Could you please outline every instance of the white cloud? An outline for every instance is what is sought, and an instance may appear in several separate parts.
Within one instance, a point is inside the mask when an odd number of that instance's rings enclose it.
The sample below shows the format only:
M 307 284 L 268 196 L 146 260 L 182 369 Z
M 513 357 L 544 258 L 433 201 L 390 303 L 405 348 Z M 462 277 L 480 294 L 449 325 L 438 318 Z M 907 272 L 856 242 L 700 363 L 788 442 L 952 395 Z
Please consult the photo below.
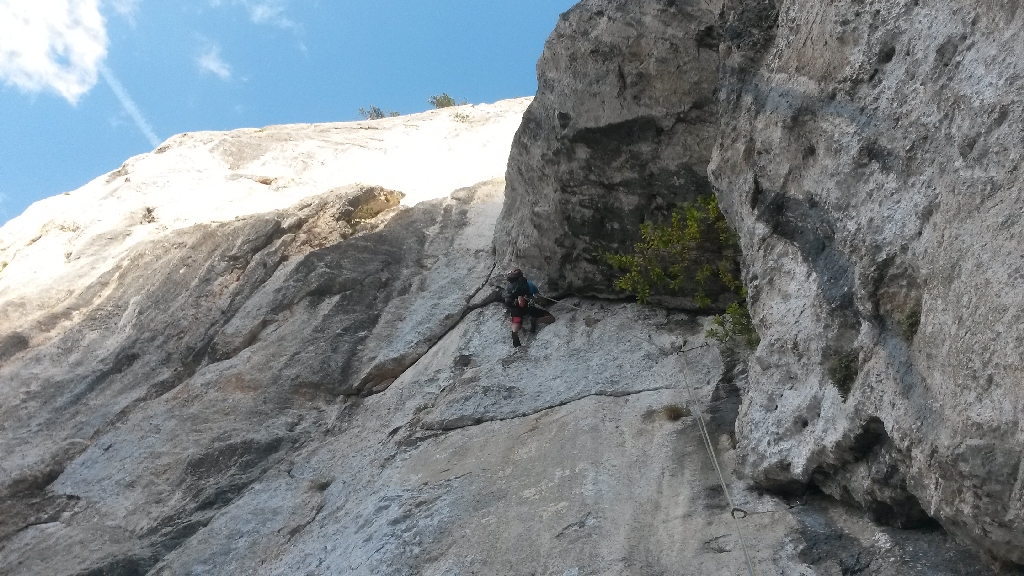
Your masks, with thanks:
M 0 0 L 0 80 L 27 92 L 53 91 L 74 105 L 81 96 L 93 88 L 101 75 L 140 131 L 155 148 L 160 142 L 152 128 L 126 90 L 103 62 L 107 55 L 108 40 L 104 19 L 100 12 L 101 0 Z M 130 19 L 135 13 L 141 0 L 103 0 L 103 5 Z
M 226 81 L 231 79 L 231 67 L 220 57 L 220 47 L 216 45 L 212 45 L 205 50 L 199 57 L 197 61 L 200 71 L 214 74 L 221 79 Z
M 73 104 L 96 84 L 100 64 L 107 54 L 108 39 L 103 18 L 100 13 L 98 0 L 0 0 L 0 80 L 27 92 L 54 91 Z

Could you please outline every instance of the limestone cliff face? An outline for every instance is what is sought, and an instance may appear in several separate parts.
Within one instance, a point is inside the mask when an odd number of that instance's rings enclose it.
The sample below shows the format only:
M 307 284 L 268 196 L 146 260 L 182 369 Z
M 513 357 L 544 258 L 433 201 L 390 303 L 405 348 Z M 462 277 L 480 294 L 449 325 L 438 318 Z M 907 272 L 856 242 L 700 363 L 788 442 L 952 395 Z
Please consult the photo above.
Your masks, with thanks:
M 4 575 L 558 573 L 650 573 L 685 567 L 737 572 L 743 562 L 717 482 L 687 407 L 698 397 L 729 467 L 738 373 L 703 338 L 704 319 L 629 305 L 577 301 L 553 308 L 561 321 L 527 337 L 525 348 L 513 354 L 502 309 L 489 305 L 495 261 L 491 243 L 503 193 L 504 156 L 481 163 L 481 150 L 507 150 L 525 101 L 364 124 L 296 127 L 181 137 L 80 190 L 48 200 L 0 231 L 6 268 L 0 273 L 3 355 L 0 362 L 0 569 Z M 784 513 L 758 516 L 755 561 L 770 566 L 789 538 L 799 538 L 804 524 L 781 503 L 734 487 L 745 506 Z M 424 165 L 417 151 L 447 150 Z M 442 196 L 401 209 L 399 200 Z M 358 172 L 376 160 L 379 175 Z M 794 550 L 782 562 L 804 564 Z
M 752 307 L 763 341 L 751 363 L 751 377 L 739 428 L 746 469 L 764 486 L 816 482 L 832 495 L 860 503 L 883 520 L 912 524 L 927 514 L 958 536 L 1000 558 L 1024 564 L 1024 298 L 1020 289 L 1024 274 L 1024 182 L 1020 173 L 1024 41 L 1015 33 L 1024 21 L 1016 2 L 828 2 L 789 1 L 776 3 L 739 2 L 725 11 L 726 38 L 719 98 L 723 118 L 710 173 L 729 216 L 741 233 Z
M 393 574 L 738 574 L 746 571 L 741 533 L 755 574 L 959 575 L 1018 573 L 1022 535 L 1020 296 L 1019 99 L 1015 97 L 1022 42 L 1009 32 L 1023 18 L 1010 3 L 831 2 L 748 0 L 586 0 L 562 17 L 540 63 L 537 98 L 370 122 L 183 135 L 72 193 L 44 201 L 0 229 L 0 575 Z M 663 218 L 677 205 L 714 189 L 741 237 L 751 309 L 763 342 L 751 356 L 705 339 L 708 316 L 592 298 L 613 293 L 600 253 L 629 246 L 641 222 Z M 497 271 L 509 261 L 522 265 L 547 294 L 572 290 L 586 295 L 550 305 L 559 322 L 524 335 L 525 346 L 513 352 L 503 310 L 493 302 Z M 731 510 L 699 430 L 698 415 L 707 419 L 712 444 L 737 511 Z
M 876 525 L 829 500 L 785 500 L 735 480 L 735 420 L 747 371 L 732 353 L 705 339 L 708 317 L 617 302 L 577 299 L 551 305 L 559 322 L 524 335 L 525 346 L 513 352 L 503 309 L 492 303 L 496 261 L 491 245 L 506 186 L 499 177 L 458 188 L 458 179 L 479 177 L 480 162 L 459 174 L 459 163 L 484 149 L 507 149 L 525 101 L 465 110 L 469 123 L 448 111 L 370 124 L 270 128 L 263 131 L 181 137 L 160 153 L 135 159 L 126 168 L 66 197 L 53 198 L 0 232 L 10 264 L 0 275 L 5 354 L 0 362 L 0 575 L 389 574 L 582 574 L 743 573 L 741 529 L 756 573 L 825 574 L 871 570 L 876 574 L 984 574 L 980 560 L 936 529 L 910 534 Z M 348 154 L 416 134 L 429 149 L 452 147 L 442 163 L 398 165 L 381 175 L 388 187 L 346 183 Z M 696 420 L 704 415 L 732 497 L 749 515 L 740 525 L 733 519 Z M 433 194 L 415 186 L 395 191 L 394 168 L 410 181 L 458 189 L 408 207 L 398 202 Z M 231 175 L 241 172 L 262 178 L 260 152 L 272 155 L 281 187 Z M 84 195 L 102 210 L 60 211 Z M 188 210 L 174 204 L 195 187 L 205 191 Z M 395 145 L 386 156 L 416 160 L 415 149 Z M 253 213 L 250 201 L 292 203 Z M 226 148 L 245 161 L 220 163 Z M 279 135 L 271 150 L 262 145 L 268 133 Z M 504 160 L 490 166 L 500 176 Z
M 717 77 L 717 39 L 714 27 L 718 9 L 714 2 L 642 2 L 634 4 L 611 0 L 585 2 L 563 15 L 538 64 L 539 89 L 515 138 L 507 174 L 508 192 L 495 242 L 499 260 L 542 271 L 550 290 L 605 295 L 615 294 L 603 253 L 624 251 L 633 245 L 641 222 L 667 219 L 677 205 L 712 193 L 706 172 L 714 140 L 717 115 L 713 91 Z
M 505 186 L 500 177 L 409 207 L 397 206 L 403 193 L 381 186 L 345 184 L 346 171 L 336 169 L 306 181 L 321 194 L 285 185 L 274 191 L 294 204 L 252 214 L 233 174 L 267 160 L 253 152 L 235 167 L 219 165 L 220 150 L 259 150 L 266 133 L 291 134 L 272 149 L 280 180 L 299 180 L 310 157 L 335 155 L 338 166 L 350 161 L 332 140 L 341 134 L 357 145 L 360 130 L 387 142 L 407 131 L 438 135 L 428 148 L 454 147 L 438 178 L 476 177 L 451 171 L 482 144 L 508 148 L 512 132 L 501 128 L 522 113 L 523 102 L 467 111 L 476 126 L 436 113 L 378 125 L 283 127 L 252 133 L 207 134 L 129 163 L 129 167 L 32 212 L 2 231 L 10 264 L 2 274 L 5 352 L 0 369 L 0 569 L 3 575 L 386 574 L 565 574 L 740 573 L 744 564 L 735 524 L 698 430 L 696 411 L 703 412 L 728 479 L 735 462 L 733 430 L 744 369 L 704 338 L 707 318 L 626 304 L 575 299 L 552 307 L 560 321 L 525 337 L 525 347 L 513 352 L 503 309 L 492 303 L 493 236 Z M 787 502 L 731 481 L 730 493 L 751 515 L 743 527 L 753 563 L 760 570 L 805 571 L 889 558 L 881 573 L 975 574 L 978 560 L 937 532 L 913 540 L 883 531 L 827 502 Z M 207 191 L 176 221 L 174 200 L 195 186 Z M 205 212 L 231 198 L 239 214 L 221 221 Z M 104 210 L 60 211 L 59 206 L 89 196 Z M 250 180 L 255 204 L 268 184 Z M 158 170 L 165 154 L 177 154 L 177 161 Z M 406 200 L 424 191 L 406 187 Z
M 978 2 L 730 0 L 721 4 L 667 0 L 582 2 L 562 18 L 539 64 L 540 89 L 516 138 L 508 172 L 507 196 L 495 241 L 500 258 L 544 267 L 546 277 L 563 289 L 600 293 L 600 263 L 585 257 L 636 239 L 640 220 L 657 220 L 668 206 L 707 186 L 668 187 L 666 174 L 708 176 L 728 217 L 742 238 L 744 276 L 761 345 L 751 357 L 737 428 L 742 473 L 757 485 L 779 493 L 799 493 L 813 486 L 862 509 L 878 522 L 911 528 L 936 520 L 964 542 L 1003 562 L 1024 563 L 1024 421 L 1021 275 L 1024 271 L 1020 147 L 1021 13 L 1014 2 Z
M 464 316 L 494 268 L 490 245 L 503 182 L 477 178 L 501 175 L 511 137 L 527 101 L 521 100 L 371 123 L 284 127 L 220 134 L 184 135 L 77 191 L 42 202 L 1 230 L 3 267 L 0 278 L 0 574 L 142 574 L 193 536 L 256 482 L 279 468 L 311 435 L 335 423 L 338 399 L 382 392 Z M 364 180 L 375 163 L 382 183 L 405 184 L 405 192 L 350 181 Z M 398 203 L 439 197 L 408 208 Z M 310 479 L 295 484 L 304 495 Z

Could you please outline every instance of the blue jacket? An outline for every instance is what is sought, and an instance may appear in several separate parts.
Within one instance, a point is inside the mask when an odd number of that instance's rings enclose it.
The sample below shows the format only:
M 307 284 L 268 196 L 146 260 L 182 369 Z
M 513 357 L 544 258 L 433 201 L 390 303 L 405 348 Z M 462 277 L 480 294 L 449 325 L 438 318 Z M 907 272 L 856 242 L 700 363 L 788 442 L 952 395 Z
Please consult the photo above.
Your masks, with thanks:
M 539 293 L 538 288 L 530 281 L 523 278 L 514 283 L 510 282 L 506 285 L 504 297 L 505 304 L 509 306 L 515 306 L 515 302 L 518 297 L 523 296 L 529 298 Z

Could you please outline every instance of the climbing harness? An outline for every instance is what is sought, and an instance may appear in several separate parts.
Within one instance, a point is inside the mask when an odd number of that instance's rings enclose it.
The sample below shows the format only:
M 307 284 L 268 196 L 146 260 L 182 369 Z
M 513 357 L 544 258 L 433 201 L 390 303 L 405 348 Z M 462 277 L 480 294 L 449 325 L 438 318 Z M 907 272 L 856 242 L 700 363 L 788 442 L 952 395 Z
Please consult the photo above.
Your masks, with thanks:
M 739 520 L 747 517 L 748 513 L 744 510 L 736 506 L 729 490 L 715 452 L 700 406 L 693 401 L 692 391 L 687 380 L 684 384 L 689 402 L 695 409 L 698 423 L 702 438 L 714 468 L 718 476 L 730 509 L 730 514 L 735 524 L 738 537 L 747 567 L 748 576 L 754 576 L 752 565 L 742 533 Z M 704 347 L 707 343 L 679 352 L 681 353 L 691 351 Z

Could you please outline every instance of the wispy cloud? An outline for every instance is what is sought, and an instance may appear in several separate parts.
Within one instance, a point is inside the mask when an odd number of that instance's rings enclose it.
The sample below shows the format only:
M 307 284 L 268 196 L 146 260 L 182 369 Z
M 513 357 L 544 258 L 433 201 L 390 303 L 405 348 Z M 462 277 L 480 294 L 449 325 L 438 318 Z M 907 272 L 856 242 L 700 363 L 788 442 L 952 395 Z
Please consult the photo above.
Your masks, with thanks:
M 201 72 L 213 74 L 225 81 L 230 80 L 232 75 L 231 68 L 220 56 L 220 47 L 216 45 L 211 45 L 201 54 L 197 60 L 198 66 Z
M 146 119 L 134 101 L 123 86 L 109 69 L 105 65 L 99 64 L 99 72 L 105 81 L 117 97 L 126 113 L 131 117 L 136 126 L 154 148 L 160 145 L 160 140 L 156 135 L 150 124 Z
M 105 0 L 115 12 L 124 17 L 131 18 L 137 13 L 141 0 Z
M 292 29 L 297 27 L 296 23 L 286 16 L 285 11 L 287 6 L 285 0 L 269 0 L 255 1 L 247 0 L 244 3 L 253 22 L 257 24 L 267 24 L 287 29 Z
M 0 0 L 0 80 L 27 92 L 54 91 L 73 105 L 97 83 L 99 67 L 107 53 L 108 39 L 98 0 L 52 0 L 46 1 Z
M 269 25 L 288 30 L 298 30 L 300 26 L 287 15 L 287 10 L 290 0 L 210 0 L 210 5 L 215 7 L 227 4 L 244 7 L 253 23 L 260 25 Z

